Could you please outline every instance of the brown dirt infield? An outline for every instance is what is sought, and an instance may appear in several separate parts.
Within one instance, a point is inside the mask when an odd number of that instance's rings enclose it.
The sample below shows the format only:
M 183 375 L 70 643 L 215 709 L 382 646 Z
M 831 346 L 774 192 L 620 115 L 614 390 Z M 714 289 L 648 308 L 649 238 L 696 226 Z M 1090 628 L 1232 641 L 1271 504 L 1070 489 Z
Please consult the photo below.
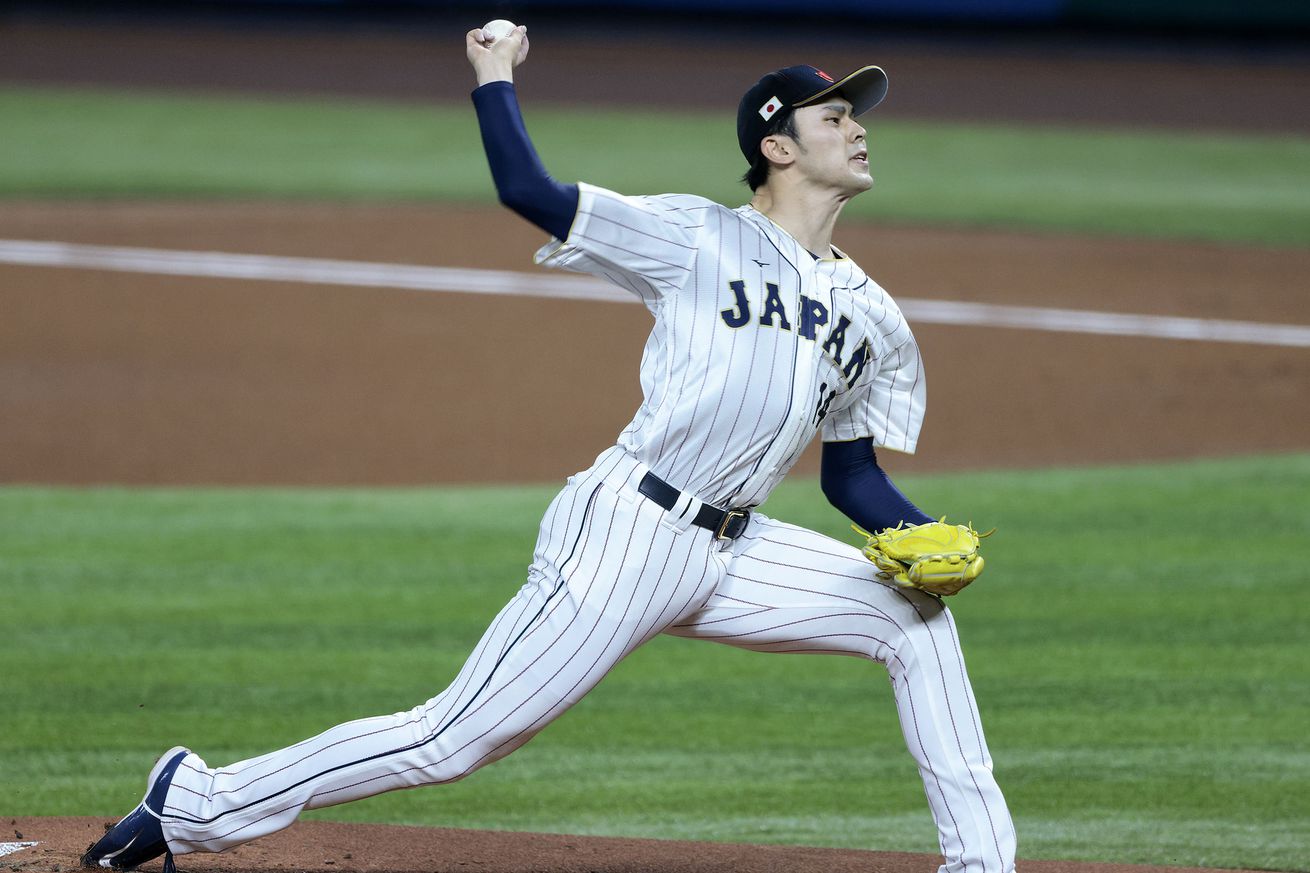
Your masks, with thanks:
M 639 402 L 636 367 L 649 321 L 639 306 L 236 282 L 0 266 L 0 443 L 0 480 L 23 482 L 389 484 L 465 481 L 558 481 L 610 443 Z M 692 26 L 604 32 L 550 19 L 535 22 L 532 72 L 519 84 L 525 100 L 730 106 L 765 58 L 812 58 L 841 70 L 875 57 L 892 71 L 897 94 L 879 112 L 946 118 L 1144 125 L 1306 133 L 1310 70 L 1306 56 L 1200 44 L 909 36 L 891 31 L 745 30 L 734 43 Z M 918 456 L 887 459 L 893 470 L 999 468 L 1302 450 L 1310 446 L 1310 356 L 1299 349 L 920 325 L 932 397 Z M 0 18 L 0 82 L 320 93 L 407 100 L 466 101 L 471 79 L 461 50 L 464 16 L 444 13 L 409 26 L 238 26 L 215 21 L 82 19 L 13 14 Z M 1310 324 L 1310 251 L 850 225 L 838 239 L 892 295 Z M 541 234 L 502 210 L 368 205 L 76 203 L 10 204 L 0 210 L 0 237 L 526 270 Z M 815 472 L 813 453 L 797 472 Z
M 650 316 L 638 305 L 379 290 L 27 267 L 0 267 L 0 409 L 4 409 L 0 479 L 13 482 L 165 484 L 394 484 L 556 481 L 587 464 L 624 426 L 640 399 L 636 372 Z M 917 456 L 886 456 L 895 471 L 1026 467 L 1303 450 L 1310 446 L 1310 356 L 1304 349 L 929 325 L 916 327 L 928 368 L 931 401 Z M 896 296 L 1310 324 L 1303 277 L 1310 274 L 1310 251 L 849 225 L 837 240 Z M 541 233 L 496 209 L 282 204 L 8 204 L 0 215 L 0 237 L 526 270 Z M 816 471 L 813 451 L 797 473 Z
M 223 854 L 179 856 L 178 863 L 182 873 L 229 873 L 233 871 L 303 871 L 307 873 L 462 873 L 491 870 L 497 873 L 935 873 L 942 860 L 936 855 L 786 846 L 771 846 L 537 834 L 319 822 L 301 822 L 287 830 Z M 0 860 L 15 873 L 67 873 L 109 822 L 99 818 L 11 818 L 0 837 L 41 843 Z M 1193 873 L 1194 868 L 1155 867 L 1062 861 L 1024 861 L 1022 873 Z M 142 866 L 149 873 L 162 869 L 158 860 Z

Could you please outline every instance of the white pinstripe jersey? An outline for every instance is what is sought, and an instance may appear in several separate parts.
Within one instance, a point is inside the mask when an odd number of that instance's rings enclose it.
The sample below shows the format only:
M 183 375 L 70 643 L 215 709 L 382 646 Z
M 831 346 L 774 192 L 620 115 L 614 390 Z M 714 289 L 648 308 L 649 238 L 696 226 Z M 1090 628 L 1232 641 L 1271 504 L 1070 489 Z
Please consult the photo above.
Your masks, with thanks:
M 582 183 L 577 214 L 566 242 L 555 240 L 537 252 L 537 263 L 596 275 L 638 295 L 656 319 L 641 360 L 642 405 L 618 442 L 664 480 L 720 507 L 759 505 L 784 476 L 817 432 L 830 442 L 871 437 L 875 445 L 913 453 L 927 400 L 924 373 L 916 341 L 897 304 L 849 258 L 816 259 L 762 213 L 747 205 L 733 210 L 694 195 L 626 196 Z

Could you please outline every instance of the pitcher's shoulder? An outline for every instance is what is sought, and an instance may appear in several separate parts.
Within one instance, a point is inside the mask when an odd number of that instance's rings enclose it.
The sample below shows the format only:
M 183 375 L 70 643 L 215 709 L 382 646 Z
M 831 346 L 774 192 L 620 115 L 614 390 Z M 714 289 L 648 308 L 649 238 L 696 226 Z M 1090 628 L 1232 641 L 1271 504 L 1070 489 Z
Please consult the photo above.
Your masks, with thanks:
M 644 195 L 641 199 L 659 208 L 687 212 L 719 211 L 726 212 L 730 210 L 715 201 L 699 195 L 683 193 L 664 193 L 662 194 Z

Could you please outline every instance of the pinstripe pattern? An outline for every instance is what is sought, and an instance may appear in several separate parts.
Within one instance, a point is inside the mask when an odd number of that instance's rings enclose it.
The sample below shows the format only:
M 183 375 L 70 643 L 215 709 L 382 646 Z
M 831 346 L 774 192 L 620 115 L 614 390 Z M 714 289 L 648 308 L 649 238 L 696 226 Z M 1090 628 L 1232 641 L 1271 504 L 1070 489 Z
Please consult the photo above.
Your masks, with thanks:
M 193 754 L 182 763 L 164 810 L 173 851 L 217 851 L 286 827 L 302 810 L 332 805 L 395 789 L 455 781 L 518 748 L 584 695 L 628 652 L 702 605 L 715 586 L 725 561 L 709 545 L 713 535 L 703 529 L 670 527 L 662 509 L 636 494 L 636 485 L 645 469 L 620 449 L 605 453 L 593 470 L 576 477 L 557 497 L 546 514 L 528 582 L 495 619 L 448 689 L 410 712 L 346 723 L 282 751 L 211 771 Z
M 904 737 L 922 776 L 948 870 L 1009 873 L 1016 849 L 1013 825 L 996 782 L 952 618 L 940 599 L 873 583 L 871 564 L 854 548 L 801 528 L 755 514 L 745 535 L 733 545 L 730 567 L 703 609 L 667 630 L 670 634 L 722 643 L 762 652 L 849 655 L 885 664 L 890 675 Z
M 914 452 L 926 402 L 922 365 L 914 337 L 895 302 L 850 259 L 815 259 L 784 231 L 750 206 L 732 210 L 693 195 L 627 197 L 585 184 L 580 187 L 579 213 L 567 243 L 554 242 L 537 253 L 538 263 L 598 275 L 638 294 L 656 319 L 641 362 L 642 405 L 618 442 L 665 480 L 715 505 L 759 505 L 782 479 L 820 429 L 830 441 L 872 437 L 876 445 Z M 739 329 L 726 326 L 719 312 L 734 305 L 732 282 L 741 282 L 751 306 L 751 319 Z M 790 327 L 759 323 L 768 286 L 775 286 Z M 826 318 L 813 338 L 801 337 L 802 310 L 808 305 L 821 306 Z M 873 359 L 848 382 L 845 372 L 857 348 L 867 339 Z M 824 341 L 842 317 L 849 321 L 844 343 L 826 349 Z M 826 419 L 815 418 L 828 393 Z
M 398 789 L 454 782 L 514 751 L 580 699 L 625 655 L 660 633 L 777 653 L 843 654 L 886 665 L 908 749 L 918 764 L 949 873 L 1013 873 L 1014 832 L 991 765 L 951 615 L 938 599 L 877 584 L 874 567 L 855 549 L 812 532 L 755 515 L 742 538 L 724 545 L 691 523 L 703 500 L 722 507 L 761 503 L 820 429 L 829 440 L 872 436 L 879 445 L 913 451 L 926 402 L 922 366 L 913 336 L 896 304 L 849 259 L 816 260 L 767 218 L 747 206 L 734 211 L 686 194 L 634 199 L 582 184 L 579 211 L 567 241 L 542 248 L 539 262 L 603 276 L 640 297 L 655 319 L 640 365 L 644 402 L 616 444 L 567 484 L 545 513 L 526 583 L 494 619 L 449 687 L 413 710 L 341 724 L 289 748 L 214 770 L 193 754 L 180 765 L 165 803 L 162 824 L 173 852 L 220 851 L 286 827 L 302 812 Z M 651 470 L 684 493 L 668 512 L 640 495 L 637 483 Z

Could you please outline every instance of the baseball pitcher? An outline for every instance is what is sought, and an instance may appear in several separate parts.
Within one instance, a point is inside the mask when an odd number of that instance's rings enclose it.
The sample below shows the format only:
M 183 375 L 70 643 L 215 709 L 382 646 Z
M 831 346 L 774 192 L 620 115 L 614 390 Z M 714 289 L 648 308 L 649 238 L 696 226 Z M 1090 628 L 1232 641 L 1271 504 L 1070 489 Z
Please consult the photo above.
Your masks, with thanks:
M 182 746 L 164 755 L 150 775 L 142 803 L 87 852 L 83 863 L 126 870 L 160 855 L 221 851 L 289 826 L 300 813 L 401 788 L 451 783 L 516 750 L 587 693 L 627 654 L 661 633 L 766 652 L 851 655 L 879 663 L 888 670 L 907 747 L 921 774 L 948 873 L 1012 873 L 1016 848 L 1012 820 L 997 784 L 951 615 L 943 601 L 981 573 L 977 534 L 969 527 L 935 522 L 896 488 L 877 464 L 876 448 L 914 451 L 926 403 L 924 370 L 914 336 L 893 299 L 831 242 L 844 203 L 872 187 L 863 115 L 883 100 L 888 82 L 882 69 L 869 65 L 837 79 L 810 65 L 770 72 L 747 90 L 737 110 L 737 139 L 748 166 L 749 204 L 732 209 L 694 195 L 627 196 L 584 183 L 564 185 L 547 174 L 524 128 L 512 80 L 529 51 L 525 27 L 494 38 L 480 28 L 466 34 L 466 51 L 479 83 L 472 97 L 500 201 L 553 236 L 535 255 L 541 265 L 599 276 L 637 296 L 653 318 L 639 373 L 644 401 L 615 443 L 568 481 L 545 512 L 527 581 L 495 618 L 451 685 L 413 710 L 345 723 L 284 750 L 217 768 Z M 868 534 L 863 550 L 755 511 L 817 434 L 823 441 L 821 488 L 832 503 Z

